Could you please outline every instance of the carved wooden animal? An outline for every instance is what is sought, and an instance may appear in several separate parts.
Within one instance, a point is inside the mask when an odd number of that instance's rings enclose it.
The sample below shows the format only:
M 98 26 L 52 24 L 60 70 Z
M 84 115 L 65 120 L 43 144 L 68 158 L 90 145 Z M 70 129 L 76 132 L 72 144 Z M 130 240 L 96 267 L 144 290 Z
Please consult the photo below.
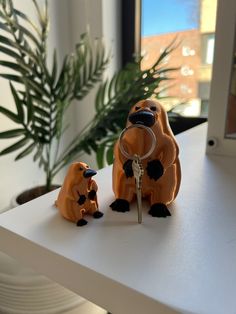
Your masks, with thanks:
M 93 215 L 94 218 L 99 218 L 103 216 L 103 213 L 98 210 L 97 193 L 98 188 L 96 182 L 92 178 L 97 172 L 91 169 L 90 169 L 88 165 L 82 162 L 77 162 L 70 165 L 68 172 L 65 178 L 57 199 L 55 203 L 56 207 L 58 207 L 62 216 L 67 219 L 77 224 L 77 226 L 82 226 L 88 223 L 84 218 L 84 215 L 87 214 Z
M 152 129 L 156 137 L 156 146 L 152 154 L 146 159 L 142 160 L 142 164 L 144 169 L 144 174 L 142 180 L 142 197 L 148 199 L 150 203 L 149 214 L 155 217 L 165 217 L 171 215 L 167 207 L 176 197 L 179 189 L 181 178 L 181 170 L 178 156 L 179 152 L 178 146 L 169 125 L 167 115 L 160 103 L 154 100 L 148 99 L 139 102 L 133 106 L 128 116 L 127 127 L 133 124 L 141 124 Z M 113 183 L 113 189 L 116 199 L 110 206 L 114 210 L 120 212 L 124 212 L 129 210 L 129 205 L 136 198 L 135 182 L 132 167 L 132 161 L 123 156 L 120 149 L 118 140 L 114 148 Z M 135 153 L 142 157 L 150 149 L 152 139 L 149 133 L 144 128 L 134 128 L 127 130 L 122 139 L 122 144 L 125 149 L 132 157 Z

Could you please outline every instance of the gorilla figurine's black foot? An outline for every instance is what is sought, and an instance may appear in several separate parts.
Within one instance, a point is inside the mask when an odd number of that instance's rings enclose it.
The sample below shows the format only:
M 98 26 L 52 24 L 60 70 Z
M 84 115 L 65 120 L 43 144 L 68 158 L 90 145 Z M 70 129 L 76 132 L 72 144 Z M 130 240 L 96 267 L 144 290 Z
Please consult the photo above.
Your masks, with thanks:
M 97 210 L 98 211 L 94 212 L 93 217 L 97 219 L 102 217 L 104 214 L 101 212 Z
M 119 198 L 115 200 L 110 206 L 113 211 L 122 212 L 126 212 L 130 210 L 129 206 L 129 202 L 127 200 L 121 199 L 120 200 Z
M 168 209 L 166 205 L 162 203 L 156 203 L 152 205 L 149 211 L 149 214 L 154 217 L 164 217 L 171 216 L 171 214 Z
M 78 220 L 76 225 L 80 227 L 86 225 L 87 223 L 87 221 L 86 220 L 82 218 L 83 219 Z

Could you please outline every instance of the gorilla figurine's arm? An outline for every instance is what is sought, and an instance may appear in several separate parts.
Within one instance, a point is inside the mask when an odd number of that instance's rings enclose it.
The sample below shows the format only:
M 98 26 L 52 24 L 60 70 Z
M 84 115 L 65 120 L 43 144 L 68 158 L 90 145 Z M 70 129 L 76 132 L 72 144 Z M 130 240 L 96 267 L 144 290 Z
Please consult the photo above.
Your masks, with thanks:
M 81 194 L 81 191 L 79 191 L 80 186 L 79 185 L 75 185 L 74 187 L 73 185 L 72 192 L 74 200 L 75 201 L 80 205 L 83 205 L 85 203 L 86 199 L 86 197 L 83 193 L 83 191 Z
M 84 204 L 86 200 L 86 196 L 84 195 L 80 195 L 78 201 L 77 201 L 79 205 L 80 205 Z
M 133 161 L 130 159 L 129 159 L 125 161 L 123 165 L 123 167 L 125 174 L 127 178 L 129 177 L 133 177 L 133 173 L 132 164 Z
M 146 169 L 147 171 L 147 175 L 148 175 L 150 179 L 154 179 L 156 181 L 163 175 L 164 171 L 164 169 L 161 163 L 158 159 L 148 161 Z
M 166 169 L 174 163 L 176 159 L 178 154 L 178 150 L 176 145 L 174 141 L 170 137 L 166 135 L 165 144 L 161 147 L 159 147 L 160 151 L 158 155 L 159 158 L 152 160 L 147 163 L 147 168 L 146 168 L 148 176 L 152 179 L 157 180 L 161 177 Z

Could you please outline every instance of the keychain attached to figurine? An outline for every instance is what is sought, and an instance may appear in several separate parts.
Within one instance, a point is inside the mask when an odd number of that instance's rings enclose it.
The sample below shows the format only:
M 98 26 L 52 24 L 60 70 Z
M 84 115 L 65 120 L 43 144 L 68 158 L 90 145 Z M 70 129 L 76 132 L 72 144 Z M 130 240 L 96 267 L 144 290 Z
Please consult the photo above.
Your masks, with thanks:
M 169 126 L 167 115 L 163 107 L 156 100 L 147 99 L 139 102 L 133 106 L 129 114 L 126 127 L 122 132 L 114 148 L 113 179 L 113 189 L 116 199 L 110 206 L 114 211 L 123 212 L 129 211 L 130 203 L 137 197 L 138 217 L 138 222 L 141 223 L 142 217 L 141 198 L 147 198 L 150 204 L 149 214 L 154 217 L 166 217 L 171 215 L 167 207 L 176 197 L 179 189 L 181 178 L 181 170 L 178 156 L 179 150 L 173 134 Z
M 96 182 L 92 178 L 97 172 L 91 169 L 90 169 L 88 165 L 82 162 L 76 162 L 71 164 L 65 178 L 57 199 L 55 205 L 59 210 L 62 216 L 68 220 L 75 222 L 79 226 L 87 225 L 87 221 L 83 217 L 88 214 L 93 216 L 95 218 L 101 218 L 104 214 L 98 210 L 97 192 L 98 188 Z
M 155 148 L 156 144 L 156 139 L 155 135 L 152 130 L 148 127 L 144 125 L 137 123 L 135 124 L 125 128 L 121 133 L 119 139 L 119 147 L 121 152 L 128 160 L 132 160 L 132 168 L 135 180 L 136 188 L 137 205 L 138 219 L 138 223 L 142 224 L 142 177 L 144 173 L 144 170 L 142 164 L 142 160 L 148 158 L 153 152 Z M 141 156 L 137 154 L 131 155 L 126 151 L 123 145 L 122 141 L 124 136 L 129 130 L 134 128 L 140 128 L 146 130 L 150 135 L 152 139 L 151 144 L 151 146 L 147 153 Z

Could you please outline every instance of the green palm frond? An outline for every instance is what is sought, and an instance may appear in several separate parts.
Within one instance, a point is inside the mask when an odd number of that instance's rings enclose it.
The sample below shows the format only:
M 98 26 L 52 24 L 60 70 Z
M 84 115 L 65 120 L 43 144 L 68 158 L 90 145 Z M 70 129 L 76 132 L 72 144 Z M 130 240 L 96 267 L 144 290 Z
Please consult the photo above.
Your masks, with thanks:
M 62 155 L 56 166 L 55 173 L 62 167 L 73 160 L 83 151 L 89 154 L 93 151 L 96 153 L 97 162 L 100 167 L 104 166 L 105 159 L 109 165 L 113 160 L 113 149 L 114 143 L 117 139 L 121 131 L 125 126 L 128 113 L 131 107 L 140 100 L 152 97 L 159 98 L 159 95 L 165 88 L 164 82 L 168 82 L 173 79 L 168 77 L 168 74 L 177 70 L 177 68 L 171 68 L 163 64 L 164 58 L 174 50 L 174 42 L 163 51 L 154 65 L 146 70 L 141 70 L 141 59 L 136 62 L 129 63 L 109 80 L 101 84 L 97 92 L 95 103 L 96 115 L 85 132 L 77 135 L 78 141 L 73 140 L 68 146 Z
M 25 136 L 8 147 L 2 150 L 1 155 L 13 152 L 22 149 L 16 157 L 16 161 L 34 151 L 34 160 L 47 171 L 47 176 L 51 176 L 52 163 L 51 148 L 53 141 L 59 145 L 60 138 L 63 133 L 63 117 L 72 100 L 76 99 L 80 100 L 84 98 L 94 86 L 102 78 L 102 74 L 109 61 L 110 56 L 106 54 L 102 40 L 97 40 L 93 46 L 88 34 L 83 34 L 73 53 L 65 56 L 61 68 L 58 64 L 56 51 L 54 50 L 52 66 L 50 70 L 47 64 L 47 59 L 48 13 L 48 4 L 45 0 L 45 6 L 42 10 L 36 0 L 32 0 L 39 20 L 34 24 L 26 14 L 14 8 L 12 0 L 0 0 L 0 51 L 2 55 L 0 65 L 6 72 L 1 71 L 0 76 L 10 82 L 10 87 L 16 107 L 16 113 L 0 105 L 0 113 L 4 115 L 22 127 L 0 133 L 0 138 L 9 138 Z M 3 60 L 5 55 L 8 60 Z

